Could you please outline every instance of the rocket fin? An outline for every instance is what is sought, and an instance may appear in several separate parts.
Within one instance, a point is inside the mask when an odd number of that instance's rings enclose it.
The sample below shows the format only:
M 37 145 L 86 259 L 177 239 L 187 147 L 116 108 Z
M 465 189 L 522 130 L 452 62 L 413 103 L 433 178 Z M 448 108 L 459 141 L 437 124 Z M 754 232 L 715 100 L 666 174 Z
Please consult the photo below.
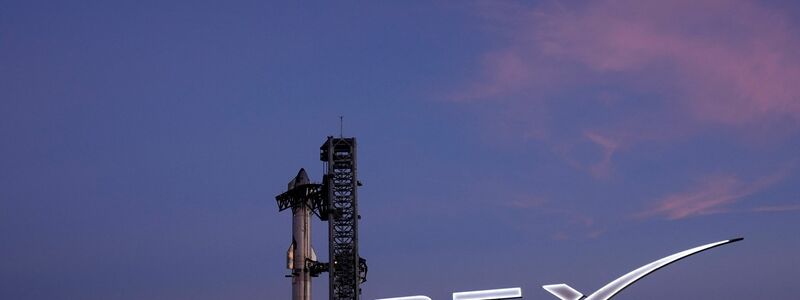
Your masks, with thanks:
M 289 247 L 287 251 L 287 269 L 293 270 L 294 268 L 294 257 L 296 245 L 295 241 L 293 240 Z
M 586 298 L 584 295 L 576 290 L 565 284 L 555 284 L 553 285 L 547 285 L 543 286 L 543 288 L 560 299 L 565 300 L 578 300 Z
M 315 251 L 313 247 L 311 247 L 311 251 L 310 258 L 312 261 L 317 261 L 317 256 Z

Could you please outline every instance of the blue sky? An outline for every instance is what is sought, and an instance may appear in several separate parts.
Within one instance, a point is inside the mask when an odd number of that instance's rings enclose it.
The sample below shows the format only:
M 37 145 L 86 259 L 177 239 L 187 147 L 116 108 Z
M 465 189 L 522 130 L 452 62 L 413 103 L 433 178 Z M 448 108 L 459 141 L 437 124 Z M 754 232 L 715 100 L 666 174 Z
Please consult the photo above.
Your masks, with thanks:
M 0 299 L 288 299 L 290 290 L 283 258 L 290 241 L 290 215 L 278 212 L 274 200 L 301 166 L 317 181 L 323 172 L 316 151 L 327 135 L 338 134 L 338 116 L 344 115 L 344 133 L 359 140 L 362 254 L 370 264 L 369 280 L 364 286 L 364 299 L 421 294 L 447 300 L 454 291 L 521 286 L 526 299 L 551 299 L 540 285 L 565 282 L 586 294 L 639 265 L 697 245 L 738 236 L 746 241 L 695 256 L 656 273 L 615 299 L 730 299 L 783 298 L 800 293 L 794 278 L 800 277 L 800 217 L 800 56 L 799 7 L 791 1 L 655 1 L 411 2 L 286 4 L 267 1 L 3 1 L 0 8 Z M 317 253 L 325 253 L 324 223 L 315 222 Z M 316 280 L 315 295 L 325 299 L 327 276 Z

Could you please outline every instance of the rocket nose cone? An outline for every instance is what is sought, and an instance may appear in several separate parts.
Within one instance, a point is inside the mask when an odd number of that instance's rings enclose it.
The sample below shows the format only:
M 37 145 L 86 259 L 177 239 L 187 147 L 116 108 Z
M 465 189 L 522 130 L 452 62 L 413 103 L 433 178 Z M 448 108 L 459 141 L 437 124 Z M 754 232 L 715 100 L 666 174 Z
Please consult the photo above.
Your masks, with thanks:
M 290 190 L 297 186 L 310 183 L 309 177 L 304 169 L 305 168 L 301 168 L 296 176 L 293 180 L 289 182 L 288 187 L 289 191 Z
M 294 180 L 297 184 L 308 184 L 310 181 L 308 176 L 304 168 L 301 168 L 298 173 Z

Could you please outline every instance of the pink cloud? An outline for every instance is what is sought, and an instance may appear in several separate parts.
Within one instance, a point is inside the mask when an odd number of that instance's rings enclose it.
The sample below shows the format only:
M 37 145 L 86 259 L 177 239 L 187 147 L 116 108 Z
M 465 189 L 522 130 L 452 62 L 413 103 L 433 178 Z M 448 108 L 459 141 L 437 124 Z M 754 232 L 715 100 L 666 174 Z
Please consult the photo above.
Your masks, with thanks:
M 517 197 L 517 199 L 505 203 L 506 206 L 519 210 L 527 210 L 536 211 L 548 215 L 555 216 L 564 221 L 559 230 L 554 233 L 552 238 L 556 240 L 567 240 L 575 238 L 596 238 L 605 233 L 605 229 L 603 225 L 591 216 L 575 210 L 555 207 L 553 203 L 542 197 L 538 196 L 528 196 L 526 197 Z
M 761 191 L 777 183 L 788 175 L 786 171 L 751 182 L 746 182 L 733 175 L 725 175 L 713 176 L 702 179 L 693 187 L 688 190 L 668 195 L 656 200 L 656 206 L 638 213 L 634 216 L 641 218 L 662 217 L 672 220 L 698 216 L 731 212 L 729 206 L 737 202 Z
M 554 240 L 563 241 L 569 240 L 570 239 L 570 235 L 566 234 L 565 232 L 559 231 L 553 234 L 551 238 Z
M 677 113 L 702 122 L 739 126 L 760 122 L 778 120 L 789 121 L 796 125 L 800 119 L 800 39 L 793 25 L 783 14 L 758 3 L 744 0 L 688 0 L 666 1 L 645 0 L 585 1 L 570 7 L 510 7 L 505 3 L 485 15 L 496 24 L 491 30 L 507 41 L 507 45 L 485 54 L 482 79 L 455 97 L 461 99 L 485 99 L 524 93 L 527 100 L 540 98 L 549 91 L 567 86 L 579 86 L 594 82 L 612 82 L 624 78 L 624 84 L 643 90 L 662 92 Z
M 579 142 L 568 143 L 564 142 L 553 147 L 553 151 L 564 160 L 567 164 L 576 169 L 586 172 L 595 178 L 600 179 L 607 179 L 611 178 L 613 169 L 612 161 L 615 153 L 622 147 L 622 143 L 621 138 L 612 136 L 594 131 L 586 130 Z M 576 159 L 577 155 L 572 152 L 582 148 L 595 148 L 594 151 L 598 154 L 599 158 L 585 159 L 584 160 Z
M 764 206 L 755 208 L 751 211 L 758 212 L 779 212 L 796 211 L 800 210 L 800 204 L 792 204 L 788 205 L 770 206 Z
M 544 206 L 548 202 L 545 198 L 541 197 L 534 196 L 530 197 L 522 198 L 508 202 L 507 205 L 511 207 L 523 209 L 538 208 Z
M 611 160 L 613 155 L 619 147 L 619 143 L 607 137 L 593 132 L 588 132 L 584 135 L 594 143 L 598 145 L 602 148 L 602 159 L 598 162 L 590 166 L 590 171 L 595 177 L 602 178 L 606 178 L 610 176 L 611 170 Z
M 487 124 L 490 138 L 506 141 L 543 143 L 549 147 L 569 165 L 600 179 L 612 178 L 614 162 L 624 158 L 622 150 L 629 151 L 645 143 L 686 139 L 711 131 L 737 134 L 745 139 L 743 145 L 757 147 L 797 132 L 800 126 L 800 26 L 782 12 L 765 4 L 747 0 L 600 0 L 575 2 L 554 1 L 531 5 L 493 1 L 479 4 L 479 15 L 483 17 L 486 31 L 496 46 L 484 53 L 473 80 L 458 88 L 450 99 L 475 105 Z M 596 153 L 588 153 L 580 147 L 595 149 Z

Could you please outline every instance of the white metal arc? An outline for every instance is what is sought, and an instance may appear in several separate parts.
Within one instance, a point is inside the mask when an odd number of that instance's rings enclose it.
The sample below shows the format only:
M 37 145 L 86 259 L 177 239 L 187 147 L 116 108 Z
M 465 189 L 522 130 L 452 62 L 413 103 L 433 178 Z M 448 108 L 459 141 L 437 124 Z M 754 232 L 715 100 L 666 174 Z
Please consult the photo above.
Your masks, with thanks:
M 670 264 L 694 254 L 720 246 L 742 240 L 741 237 L 736 239 L 726 240 L 708 244 L 683 251 L 663 258 L 648 264 L 626 274 L 608 284 L 586 298 L 586 300 L 607 300 L 613 297 L 627 287 L 631 285 L 640 279 Z

